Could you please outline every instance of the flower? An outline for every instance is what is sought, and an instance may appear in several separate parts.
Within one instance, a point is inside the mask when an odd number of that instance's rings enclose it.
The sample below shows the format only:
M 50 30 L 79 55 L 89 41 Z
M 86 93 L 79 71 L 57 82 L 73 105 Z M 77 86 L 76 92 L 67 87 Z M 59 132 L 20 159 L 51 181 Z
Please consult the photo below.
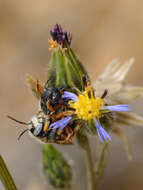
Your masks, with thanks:
M 143 96 L 143 87 L 130 85 L 126 84 L 124 81 L 127 74 L 133 65 L 135 61 L 134 62 L 134 58 L 129 59 L 128 61 L 123 64 L 121 64 L 121 62 L 120 58 L 116 58 L 118 59 L 113 60 L 105 69 L 103 73 L 97 78 L 93 86 L 96 90 L 97 97 L 98 96 L 100 96 L 105 88 L 108 89 L 108 93 L 105 99 L 108 103 L 113 104 L 128 104 L 132 102 L 134 100 L 138 98 L 142 98 Z M 114 134 L 118 135 L 124 144 L 126 149 L 127 150 L 129 159 L 131 159 L 131 155 L 129 147 L 125 136 L 123 132 L 121 131 L 120 126 L 135 126 L 133 125 L 143 126 L 143 117 L 135 113 L 131 112 L 116 112 L 114 116 L 114 120 L 110 122 L 109 120 L 110 129 Z
M 129 126 L 136 125 L 143 126 L 143 117 L 140 116 L 132 112 L 127 113 L 128 107 L 127 105 L 135 99 L 143 96 L 143 87 L 137 86 L 127 85 L 123 82 L 126 76 L 131 67 L 134 63 L 134 59 L 132 58 L 124 64 L 122 65 L 119 58 L 114 60 L 106 67 L 104 72 L 99 76 L 93 84 L 93 87 L 96 91 L 96 97 L 100 97 L 99 102 L 102 103 L 101 99 L 104 99 L 104 105 L 101 110 L 96 108 L 97 113 L 95 114 L 98 118 L 97 122 L 105 129 L 109 131 L 114 133 L 119 136 L 125 145 L 130 157 L 130 153 L 126 138 L 124 134 L 119 127 L 122 126 Z M 81 63 L 70 46 L 71 44 L 71 35 L 64 31 L 60 25 L 56 24 L 50 31 L 52 39 L 49 41 L 50 45 L 49 49 L 52 50 L 51 59 L 49 64 L 49 68 L 47 76 L 50 78 L 49 85 L 54 87 L 61 86 L 65 89 L 67 89 L 70 91 L 65 91 L 63 98 L 65 101 L 69 101 L 68 97 L 70 96 L 70 102 L 74 101 L 73 102 L 74 107 L 78 98 L 79 94 L 82 95 L 84 91 L 84 83 L 82 77 L 84 74 L 89 81 L 90 79 L 86 70 Z M 34 94 L 39 100 L 40 96 L 37 92 L 37 84 L 36 80 L 32 79 L 31 77 L 27 77 L 27 81 Z M 90 116 L 86 121 L 94 121 L 94 122 L 88 122 L 83 126 L 88 126 L 84 129 L 92 134 L 96 132 L 94 125 L 95 125 L 95 121 L 91 118 L 92 114 Z M 77 88 L 82 93 L 76 94 L 70 92 L 73 88 Z M 88 111 L 85 105 L 84 111 Z M 99 110 L 104 113 L 100 114 Z M 108 95 L 106 90 L 104 89 L 108 89 Z M 105 117 L 101 118 L 103 114 Z M 124 109 L 122 108 L 125 103 Z M 106 101 L 108 105 L 105 105 Z M 118 105 L 115 108 L 116 103 Z M 78 110 L 76 108 L 75 112 Z M 125 108 L 127 109 L 125 112 Z
M 50 31 L 50 33 L 52 37 L 52 39 L 58 43 L 59 44 L 63 46 L 61 47 L 65 47 L 65 43 L 66 43 L 70 46 L 72 38 L 70 34 L 66 34 L 68 33 L 65 31 L 63 31 L 62 27 L 60 25 L 56 24 Z
M 85 87 L 85 90 L 77 95 L 71 92 L 65 91 L 64 92 L 62 96 L 62 98 L 64 101 L 68 101 L 69 107 L 69 108 L 74 110 L 74 111 L 73 115 L 77 116 L 78 119 L 85 121 L 89 121 L 93 120 L 96 127 L 97 133 L 102 143 L 104 143 L 104 141 L 111 141 L 111 137 L 109 135 L 101 125 L 100 122 L 100 117 L 102 117 L 109 112 L 115 111 L 120 112 L 125 112 L 130 110 L 128 105 L 114 105 L 110 106 L 106 105 L 103 99 L 104 96 L 100 97 L 96 97 L 92 88 L 89 82 L 88 82 Z M 70 115 L 58 121 L 57 121 L 50 125 L 50 127 L 52 127 L 54 129 L 58 128 L 60 130 L 64 129 L 71 120 L 72 118 L 72 116 Z
M 50 39 L 49 42 L 49 49 L 50 51 L 55 49 L 57 47 L 57 43 L 52 39 Z
M 59 130 L 63 130 L 65 128 L 72 118 L 71 116 L 68 116 L 66 117 L 51 124 L 50 127 L 54 128 L 55 129 L 59 128 Z
M 104 138 L 107 142 L 108 138 L 111 142 L 111 138 L 108 133 L 104 130 L 97 120 L 94 118 L 94 122 L 97 129 L 98 136 L 99 136 L 102 143 L 104 143 Z

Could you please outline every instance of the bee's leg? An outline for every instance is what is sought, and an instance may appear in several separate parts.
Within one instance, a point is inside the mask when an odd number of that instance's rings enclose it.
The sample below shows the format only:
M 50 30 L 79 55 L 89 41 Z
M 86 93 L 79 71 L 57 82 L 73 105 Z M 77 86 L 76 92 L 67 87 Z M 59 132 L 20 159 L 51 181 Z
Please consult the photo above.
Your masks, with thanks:
M 48 139 L 45 137 L 44 137 L 41 139 L 43 143 L 50 143 Z
M 54 106 L 53 108 L 50 104 L 50 101 L 48 101 L 47 100 L 46 105 L 49 111 L 53 112 L 54 110 L 55 112 Z
M 67 136 L 71 136 L 73 133 L 72 129 L 68 126 L 67 125 L 65 129 L 67 131 L 65 132 L 69 135 Z
M 77 125 L 72 132 L 72 134 L 69 138 L 69 142 L 72 143 L 72 139 L 76 136 L 76 133 L 80 126 L 78 125 Z
M 48 130 L 49 124 L 50 122 L 47 120 L 44 125 L 43 131 L 46 132 Z
M 54 109 L 55 110 L 61 108 L 62 105 L 61 104 L 57 104 L 57 105 L 53 107 Z
M 62 134 L 62 135 L 60 134 L 64 131 L 60 130 L 58 130 L 57 135 L 59 135 L 60 139 L 56 140 L 56 143 L 59 144 L 66 144 L 64 145 L 68 144 L 72 144 L 72 141 L 69 141 L 69 138 L 73 133 L 72 129 L 68 126 L 66 126 L 65 129 L 66 134 Z
M 58 113 L 55 117 L 55 119 L 59 119 L 65 116 L 71 115 L 75 112 L 71 110 L 72 111 L 66 111 Z
M 72 144 L 72 142 L 68 140 L 56 140 L 56 142 L 54 143 L 61 144 L 67 145 Z
M 53 112 L 54 111 L 57 109 L 61 108 L 61 106 L 63 105 L 59 104 L 55 106 L 54 107 L 50 105 L 50 101 L 48 101 L 47 100 L 46 105 L 49 111 Z
M 67 125 L 65 128 L 66 133 L 67 135 L 71 135 L 73 132 L 69 126 Z M 60 134 L 64 131 L 59 129 L 57 132 L 58 135 L 62 135 Z M 68 137 L 69 136 L 65 137 L 68 138 Z
M 65 134 L 63 137 L 59 136 L 62 138 L 57 139 L 55 142 L 55 143 L 60 144 L 65 144 L 66 136 Z
M 79 128 L 78 124 L 77 127 L 75 127 L 73 131 L 70 127 L 70 126 L 67 125 L 65 128 L 65 129 L 67 136 L 65 136 L 65 144 L 71 144 L 72 143 L 72 139 L 75 137 L 76 133 L 76 132 Z M 57 134 L 60 135 L 61 135 L 62 131 L 63 130 L 58 130 Z
M 75 137 L 76 133 L 77 128 L 76 130 L 77 126 L 74 130 L 74 131 L 69 127 L 71 126 L 66 126 L 65 129 L 67 136 L 65 137 L 64 144 L 72 144 L 72 139 Z

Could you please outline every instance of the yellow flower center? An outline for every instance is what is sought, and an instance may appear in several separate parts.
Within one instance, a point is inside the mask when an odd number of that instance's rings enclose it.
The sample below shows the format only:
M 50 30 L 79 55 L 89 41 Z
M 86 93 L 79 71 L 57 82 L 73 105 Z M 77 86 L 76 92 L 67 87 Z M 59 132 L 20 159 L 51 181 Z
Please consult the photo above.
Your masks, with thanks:
M 90 85 L 88 85 L 85 89 L 85 91 L 79 95 L 78 96 L 78 100 L 76 101 L 70 101 L 69 104 L 71 108 L 75 109 L 75 114 L 77 114 L 78 118 L 85 120 L 90 120 L 94 118 L 94 117 L 98 117 L 100 114 L 100 109 L 103 105 L 104 103 L 102 99 L 98 97 L 96 97 L 95 98 L 94 93 Z
M 49 49 L 50 51 L 55 49 L 57 47 L 57 43 L 52 39 L 50 39 L 49 42 Z

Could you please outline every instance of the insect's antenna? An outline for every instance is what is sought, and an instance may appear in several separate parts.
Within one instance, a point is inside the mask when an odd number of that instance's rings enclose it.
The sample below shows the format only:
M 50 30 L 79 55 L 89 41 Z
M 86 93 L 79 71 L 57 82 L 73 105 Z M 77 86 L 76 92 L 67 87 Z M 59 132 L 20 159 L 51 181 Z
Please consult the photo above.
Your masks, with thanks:
M 18 142 L 20 139 L 24 134 L 25 133 L 28 131 L 29 131 L 31 130 L 27 129 L 23 131 L 22 131 L 18 137 Z
M 11 116 L 7 115 L 8 118 L 20 124 L 27 125 L 31 124 L 29 123 L 23 122 L 16 119 Z

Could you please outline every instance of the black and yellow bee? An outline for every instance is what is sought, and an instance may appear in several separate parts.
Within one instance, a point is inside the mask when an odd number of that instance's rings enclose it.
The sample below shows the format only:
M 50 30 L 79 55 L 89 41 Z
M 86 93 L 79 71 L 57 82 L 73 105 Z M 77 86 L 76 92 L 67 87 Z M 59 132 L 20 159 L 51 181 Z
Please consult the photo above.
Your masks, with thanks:
M 28 131 L 32 136 L 38 138 L 41 142 L 48 143 L 67 144 L 71 144 L 73 139 L 76 134 L 76 131 L 78 127 L 74 122 L 70 121 L 71 120 L 71 116 L 73 112 L 72 110 L 67 110 L 67 102 L 62 99 L 62 94 L 64 93 L 64 89 L 60 87 L 56 88 L 51 86 L 48 86 L 48 80 L 44 87 L 41 87 L 37 81 L 36 90 L 37 92 L 40 96 L 40 110 L 37 114 L 32 117 L 28 123 L 24 122 L 22 122 L 10 116 L 7 117 L 21 124 L 29 126 L 27 127 L 29 128 L 25 130 L 19 135 L 18 139 L 20 139 L 23 134 Z

